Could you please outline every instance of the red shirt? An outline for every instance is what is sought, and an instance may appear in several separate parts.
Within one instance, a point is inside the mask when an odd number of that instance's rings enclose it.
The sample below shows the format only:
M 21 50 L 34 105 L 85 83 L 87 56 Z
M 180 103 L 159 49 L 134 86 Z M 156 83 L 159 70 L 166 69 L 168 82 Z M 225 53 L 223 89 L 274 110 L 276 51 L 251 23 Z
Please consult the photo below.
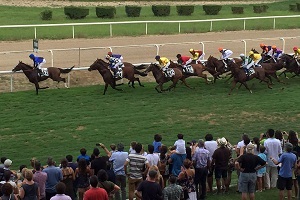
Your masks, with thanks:
M 186 64 L 186 62 L 190 59 L 192 58 L 188 56 L 181 56 L 180 60 L 182 61 L 182 64 Z
M 91 187 L 90 189 L 85 192 L 84 196 L 84 200 L 109 200 L 108 197 L 107 193 L 104 189 L 100 188 L 95 188 Z
M 203 51 L 199 50 L 195 50 L 194 49 L 195 53 L 199 53 L 199 55 L 200 57 L 203 53 Z

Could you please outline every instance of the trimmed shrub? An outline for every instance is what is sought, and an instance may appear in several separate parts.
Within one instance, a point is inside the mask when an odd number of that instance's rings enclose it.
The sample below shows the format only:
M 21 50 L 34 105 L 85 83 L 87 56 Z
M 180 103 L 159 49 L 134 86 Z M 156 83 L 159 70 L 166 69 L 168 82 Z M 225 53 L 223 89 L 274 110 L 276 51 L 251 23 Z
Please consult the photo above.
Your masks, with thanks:
M 296 3 L 297 9 L 299 12 L 300 10 L 300 3 Z
M 66 15 L 71 19 L 80 19 L 85 18 L 88 14 L 89 16 L 89 10 L 88 8 L 80 7 L 70 6 L 66 6 L 68 7 L 64 7 L 64 11 L 65 15 Z
M 223 7 L 220 5 L 203 5 L 203 9 L 207 15 L 217 15 L 221 9 Z
M 253 8 L 254 13 L 261 13 L 266 12 L 269 7 L 266 5 L 254 5 Z
M 143 7 L 137 6 L 127 6 L 126 4 L 125 9 L 125 11 L 127 15 L 127 17 L 138 17 L 140 16 L 141 8 Z
M 194 11 L 194 6 L 188 5 L 178 5 L 177 7 L 176 5 L 177 13 L 179 16 L 190 16 Z
M 170 6 L 168 5 L 152 5 L 152 11 L 155 17 L 156 16 L 169 16 L 170 14 Z
M 231 7 L 232 13 L 235 14 L 243 14 L 244 12 L 244 8 L 242 7 Z
M 51 20 L 52 18 L 52 11 L 50 10 L 45 10 L 41 12 L 40 15 L 42 20 Z
M 116 13 L 116 8 L 112 6 L 102 6 L 100 7 L 96 7 L 96 14 L 98 18 L 114 18 L 114 17 Z
M 289 10 L 292 11 L 297 11 L 298 9 L 297 10 L 297 5 L 295 4 L 290 4 L 289 6 Z

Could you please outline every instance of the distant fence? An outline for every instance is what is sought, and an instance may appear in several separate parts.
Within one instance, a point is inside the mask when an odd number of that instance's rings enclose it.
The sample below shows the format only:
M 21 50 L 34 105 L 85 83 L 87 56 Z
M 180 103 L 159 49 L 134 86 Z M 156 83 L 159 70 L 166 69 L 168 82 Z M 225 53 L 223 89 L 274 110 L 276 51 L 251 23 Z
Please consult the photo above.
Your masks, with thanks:
M 72 38 L 75 38 L 75 27 L 78 26 L 104 25 L 109 25 L 109 30 L 110 36 L 113 36 L 113 25 L 126 24 L 145 24 L 145 33 L 147 36 L 148 32 L 148 24 L 163 23 L 177 23 L 178 25 L 178 33 L 181 33 L 181 24 L 186 23 L 193 23 L 210 22 L 210 31 L 213 31 L 213 22 L 228 21 L 243 21 L 243 30 L 246 30 L 246 20 L 250 20 L 273 19 L 273 29 L 276 29 L 276 19 L 289 18 L 300 18 L 300 15 L 289 15 L 287 16 L 273 16 L 255 17 L 235 18 L 217 19 L 195 20 L 188 20 L 166 21 L 133 21 L 111 22 L 102 22 L 80 23 L 75 23 L 53 24 L 45 24 L 23 25 L 4 25 L 0 26 L 0 29 L 7 28 L 26 28 L 30 27 L 34 28 L 34 37 L 36 40 L 37 36 L 37 27 L 51 27 L 68 26 L 72 27 Z

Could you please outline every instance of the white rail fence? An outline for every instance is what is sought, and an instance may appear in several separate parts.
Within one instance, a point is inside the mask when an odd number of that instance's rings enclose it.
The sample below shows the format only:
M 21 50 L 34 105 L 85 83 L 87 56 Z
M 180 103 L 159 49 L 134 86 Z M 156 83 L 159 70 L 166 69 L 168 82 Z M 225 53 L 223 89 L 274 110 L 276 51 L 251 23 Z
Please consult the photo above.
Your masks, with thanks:
M 99 47 L 77 48 L 57 49 L 41 50 L 38 52 L 50 53 L 51 59 L 51 66 L 53 67 L 56 59 L 56 55 L 60 52 L 74 51 L 78 52 L 78 57 L 76 62 L 78 63 L 76 68 L 72 69 L 75 71 L 88 70 L 88 66 L 81 63 L 82 57 L 83 52 L 89 50 L 101 50 L 99 49 L 113 51 L 114 49 L 125 48 L 139 48 L 146 47 L 153 48 L 153 52 L 156 53 L 152 55 L 151 60 L 153 60 L 154 56 L 160 54 L 161 48 L 168 46 L 176 46 L 189 45 L 189 46 L 193 45 L 201 49 L 206 53 L 205 49 L 208 46 L 213 45 L 213 43 L 233 43 L 231 42 L 241 43 L 241 47 L 243 46 L 243 48 L 240 48 L 239 53 L 244 52 L 246 55 L 249 50 L 247 44 L 251 42 L 259 43 L 259 42 L 268 40 L 269 41 L 276 41 L 278 47 L 285 51 L 286 45 L 286 41 L 293 40 L 289 43 L 293 44 L 295 43 L 293 39 L 300 39 L 300 36 L 296 36 L 292 37 L 285 37 L 263 38 L 252 39 L 232 40 L 226 40 L 208 41 L 194 42 L 172 43 L 155 44 L 133 45 L 121 46 Z M 13 71 L 2 71 L 0 66 L 0 75 L 10 75 L 10 91 L 13 91 Z M 31 50 L 27 50 L 23 51 L 14 51 L 0 52 L 0 56 L 5 55 L 14 54 L 13 57 L 18 57 L 14 55 L 16 54 L 33 52 Z M 68 74 L 68 84 L 70 87 L 70 74 Z M 136 64 L 135 65 L 145 64 L 149 64 L 149 62 L 145 62 Z M 150 56 L 146 55 L 148 57 Z M 23 72 L 18 72 L 21 73 Z
M 72 38 L 75 38 L 75 27 L 78 26 L 104 25 L 109 25 L 109 30 L 110 36 L 113 36 L 113 25 L 128 24 L 145 24 L 145 33 L 147 36 L 148 32 L 148 24 L 167 23 L 177 23 L 178 25 L 178 33 L 181 33 L 181 24 L 186 23 L 197 23 L 210 22 L 210 31 L 213 31 L 213 22 L 232 21 L 243 21 L 243 30 L 246 30 L 246 20 L 250 20 L 273 19 L 273 29 L 276 29 L 276 19 L 291 18 L 300 18 L 300 15 L 289 15 L 287 16 L 271 16 L 257 17 L 235 18 L 217 19 L 195 20 L 188 20 L 166 21 L 134 21 L 112 22 L 102 22 L 80 23 L 76 23 L 54 24 L 45 24 L 23 25 L 4 25 L 0 26 L 0 29 L 7 28 L 30 28 L 30 27 L 34 28 L 34 38 L 37 39 L 37 28 L 40 27 L 55 27 L 68 26 L 72 27 Z

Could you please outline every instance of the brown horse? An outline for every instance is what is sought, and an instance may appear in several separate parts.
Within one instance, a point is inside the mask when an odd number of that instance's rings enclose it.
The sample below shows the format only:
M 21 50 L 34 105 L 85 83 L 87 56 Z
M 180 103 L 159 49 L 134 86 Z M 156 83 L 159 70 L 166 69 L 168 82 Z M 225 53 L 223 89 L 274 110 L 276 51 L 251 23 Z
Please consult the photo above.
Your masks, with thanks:
M 58 82 L 63 81 L 65 85 L 66 88 L 69 88 L 68 87 L 66 83 L 66 79 L 61 77 L 60 76 L 61 73 L 65 74 L 70 72 L 74 67 L 74 66 L 70 68 L 66 69 L 52 67 L 48 67 L 48 75 L 39 76 L 37 69 L 34 68 L 29 65 L 24 63 L 21 61 L 19 61 L 18 65 L 11 71 L 15 72 L 18 71 L 23 70 L 23 72 L 26 76 L 30 82 L 35 84 L 36 92 L 37 96 L 38 94 L 38 90 L 41 89 L 45 89 L 50 87 L 40 87 L 38 83 L 38 82 L 43 81 L 49 78 L 53 80 Z
M 158 84 L 155 88 L 155 90 L 159 93 L 161 93 L 163 91 L 169 91 L 173 88 L 175 88 L 175 87 L 179 80 L 180 80 L 184 83 L 186 87 L 190 88 L 190 86 L 188 86 L 182 73 L 177 67 L 171 69 L 173 69 L 175 74 L 170 78 L 165 77 L 165 76 L 161 69 L 160 70 L 160 66 L 154 63 L 153 63 L 149 65 L 143 73 L 147 74 L 148 72 L 152 71 L 152 73 L 155 79 Z M 169 81 L 171 80 L 174 83 L 167 88 L 168 89 L 163 89 L 163 84 Z M 161 89 L 159 90 L 158 91 L 158 86 Z
M 265 70 L 266 76 L 270 79 L 270 83 L 273 84 L 272 81 L 271 77 L 274 77 L 278 82 L 285 83 L 279 79 L 277 75 L 277 71 L 282 69 L 283 68 L 285 64 L 284 65 L 284 60 L 280 59 L 277 63 L 262 63 L 261 65 L 264 70 Z
M 228 65 L 228 66 L 233 76 L 232 86 L 230 90 L 229 95 L 230 95 L 232 91 L 235 87 L 238 82 L 245 86 L 249 91 L 251 94 L 252 92 L 246 83 L 248 81 L 254 78 L 256 78 L 262 81 L 267 83 L 268 88 L 272 89 L 272 87 L 270 85 L 269 80 L 266 76 L 265 71 L 263 68 L 254 68 L 255 72 L 255 73 L 247 77 L 246 73 L 245 73 L 244 69 L 240 68 L 236 63 L 233 62 Z
M 214 77 L 214 84 L 216 81 L 216 79 L 220 78 L 219 76 L 224 73 L 229 72 L 226 69 L 224 64 L 222 60 L 218 60 L 218 59 L 210 55 L 209 58 L 208 58 L 205 66 L 207 71 Z M 228 62 L 232 62 L 234 61 L 230 61 Z
M 288 72 L 291 73 L 295 73 L 292 77 L 292 78 L 296 76 L 299 76 L 300 72 L 300 66 L 298 66 L 298 64 L 295 58 L 292 56 L 288 54 L 283 54 L 280 58 L 284 64 L 285 70 L 280 74 L 278 75 L 284 74 L 287 79 L 286 73 Z M 300 62 L 299 60 L 298 62 Z

